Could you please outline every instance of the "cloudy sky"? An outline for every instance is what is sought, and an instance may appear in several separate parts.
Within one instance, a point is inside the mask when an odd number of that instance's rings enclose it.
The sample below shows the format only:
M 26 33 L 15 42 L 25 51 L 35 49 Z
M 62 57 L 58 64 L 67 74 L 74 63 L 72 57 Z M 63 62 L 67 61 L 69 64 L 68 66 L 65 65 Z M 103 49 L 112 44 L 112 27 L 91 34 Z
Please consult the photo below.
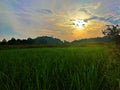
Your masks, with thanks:
M 63 40 L 67 40 L 71 41 L 72 40 L 84 38 L 88 38 L 102 36 L 101 30 L 103 29 L 105 25 L 110 24 L 120 24 L 120 0 L 0 0 L 0 41 L 4 38 L 9 39 L 13 37 L 18 38 L 26 38 L 30 37 L 34 38 L 38 36 L 51 36 L 62 39 Z

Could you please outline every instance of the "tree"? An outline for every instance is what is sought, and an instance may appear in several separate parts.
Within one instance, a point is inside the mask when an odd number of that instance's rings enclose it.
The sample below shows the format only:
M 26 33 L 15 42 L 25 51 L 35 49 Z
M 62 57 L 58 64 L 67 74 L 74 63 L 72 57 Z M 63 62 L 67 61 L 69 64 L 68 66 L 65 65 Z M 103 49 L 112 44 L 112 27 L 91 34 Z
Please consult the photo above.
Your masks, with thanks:
M 16 39 L 14 38 L 10 38 L 12 39 L 8 41 L 8 44 L 11 45 L 15 45 L 16 43 Z
M 69 44 L 69 42 L 65 40 L 64 39 L 64 44 Z
M 6 45 L 7 44 L 7 40 L 5 39 L 3 39 L 1 43 L 1 45 Z
M 118 25 L 106 25 L 106 27 L 102 32 L 103 34 L 109 38 L 117 43 L 120 43 L 120 26 Z
M 34 40 L 32 38 L 28 38 L 27 40 L 27 44 L 33 44 L 34 42 Z

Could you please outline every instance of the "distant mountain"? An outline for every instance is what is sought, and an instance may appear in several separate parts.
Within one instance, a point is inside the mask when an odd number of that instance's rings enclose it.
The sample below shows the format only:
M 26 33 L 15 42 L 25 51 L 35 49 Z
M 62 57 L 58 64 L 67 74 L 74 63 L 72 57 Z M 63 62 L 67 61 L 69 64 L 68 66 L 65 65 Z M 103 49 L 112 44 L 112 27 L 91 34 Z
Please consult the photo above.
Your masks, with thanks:
M 23 45 L 28 44 L 26 45 L 37 44 L 61 44 L 64 42 L 59 39 L 47 36 L 40 36 L 42 37 L 33 38 L 35 39 L 30 38 L 26 39 L 21 39 L 23 40 L 19 39 L 11 38 L 11 39 L 7 41 L 6 39 L 3 39 L 1 43 L 0 41 L 0 45 Z
M 39 44 L 43 44 L 41 43 L 46 44 L 60 44 L 64 42 L 59 39 L 47 36 L 41 36 L 43 37 L 38 37 L 34 39 L 35 43 Z
M 98 37 L 94 38 L 90 38 L 86 39 L 75 40 L 70 43 L 82 43 L 93 42 L 97 42 L 99 43 L 102 42 L 100 43 L 104 42 L 102 43 L 106 42 L 110 42 L 111 40 L 109 38 L 105 37 Z
M 42 37 L 33 38 L 35 39 L 30 38 L 21 40 L 21 39 L 10 38 L 12 39 L 10 40 L 8 40 L 8 41 L 4 39 L 3 39 L 1 43 L 0 41 L 0 45 L 27 45 L 42 44 L 71 44 L 69 43 L 74 44 L 75 42 L 75 44 L 79 43 L 83 43 L 96 42 L 100 43 L 104 42 L 102 43 L 106 42 L 110 42 L 111 40 L 109 38 L 105 37 L 101 37 L 93 38 L 85 39 L 75 40 L 71 42 L 65 41 L 66 40 L 62 41 L 60 39 L 47 36 L 40 36 Z

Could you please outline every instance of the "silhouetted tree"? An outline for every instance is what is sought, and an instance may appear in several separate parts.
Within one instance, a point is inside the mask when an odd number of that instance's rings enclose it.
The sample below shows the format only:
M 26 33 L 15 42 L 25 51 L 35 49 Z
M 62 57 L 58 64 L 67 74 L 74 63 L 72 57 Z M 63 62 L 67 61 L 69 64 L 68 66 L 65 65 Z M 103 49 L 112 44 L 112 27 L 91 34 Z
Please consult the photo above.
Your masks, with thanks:
M 69 42 L 65 40 L 64 39 L 64 44 L 69 44 Z
M 26 45 L 37 44 L 59 44 L 64 43 L 59 39 L 55 38 L 46 36 L 41 36 L 43 37 L 38 37 L 34 39 L 30 38 L 21 40 L 22 39 L 18 39 L 12 38 L 9 40 L 8 39 L 8 43 L 4 38 L 2 41 L 1 43 L 0 41 L 0 44 L 6 45 L 4 44 L 9 45 L 21 45 L 28 44 Z
M 39 42 L 39 44 L 47 44 L 47 40 L 43 39 L 40 39 Z
M 22 40 L 18 39 L 16 41 L 17 45 L 21 44 L 22 42 Z
M 25 39 L 24 38 L 21 42 L 21 44 L 27 44 L 27 40 Z
M 7 44 L 7 40 L 5 39 L 3 39 L 1 43 L 1 45 L 6 45 Z
M 27 44 L 34 44 L 34 40 L 32 38 L 28 38 L 27 40 Z
M 9 46 L 10 45 L 14 45 L 17 44 L 16 41 L 16 39 L 14 38 L 10 38 L 12 39 L 8 41 Z
M 117 43 L 120 43 L 120 26 L 118 25 L 106 25 L 106 27 L 102 32 L 104 35 L 113 40 Z

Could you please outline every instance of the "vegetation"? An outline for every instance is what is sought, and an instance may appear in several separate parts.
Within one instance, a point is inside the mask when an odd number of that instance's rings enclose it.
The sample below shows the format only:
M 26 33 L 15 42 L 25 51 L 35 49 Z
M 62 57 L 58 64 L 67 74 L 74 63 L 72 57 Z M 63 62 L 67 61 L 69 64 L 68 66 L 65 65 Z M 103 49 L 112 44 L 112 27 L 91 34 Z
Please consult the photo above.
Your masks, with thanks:
M 107 27 L 104 31 L 103 29 L 103 34 L 108 37 L 112 40 L 116 42 L 117 44 L 120 43 L 120 26 L 118 25 L 107 25 Z
M 99 43 L 104 43 L 108 42 L 107 43 L 112 41 L 107 37 L 98 37 L 94 38 L 90 38 L 86 39 L 75 40 L 71 42 L 76 44 L 79 43 L 79 44 L 82 43 L 88 43 L 92 42 Z
M 113 52 L 113 51 L 104 45 L 103 46 L 99 45 L 95 45 L 93 46 L 78 47 L 60 48 L 40 48 L 22 49 L 2 50 L 0 50 L 0 90 L 119 90 L 120 88 L 120 64 L 117 63 L 112 54 L 110 55 L 109 56 L 109 52 Z M 113 45 L 109 47 L 114 47 Z
M 34 39 L 30 38 L 21 40 L 21 39 L 10 38 L 12 39 L 7 41 L 6 39 L 1 40 L 3 41 L 1 43 L 0 41 L 0 45 L 46 45 L 44 46 L 48 45 L 53 44 L 59 45 L 64 44 L 63 46 L 67 44 L 73 44 L 88 43 L 94 43 L 92 42 L 99 43 L 104 43 L 108 42 L 106 43 L 111 42 L 111 38 L 110 40 L 109 38 L 105 36 L 106 37 L 99 37 L 93 38 L 83 39 L 75 40 L 71 42 L 65 40 L 63 41 L 57 38 L 55 38 L 47 36 L 41 36 L 43 37 L 38 37 Z
M 40 44 L 59 44 L 64 43 L 59 39 L 55 38 L 46 36 L 41 36 L 43 37 L 38 37 L 34 39 L 30 38 L 21 40 L 21 39 L 10 38 L 12 39 L 7 41 L 6 38 L 5 40 L 4 38 L 0 44 L 1 45 L 27 45 Z
M 101 37 L 86 39 L 77 40 L 70 42 L 66 41 L 62 41 L 59 39 L 51 37 L 46 36 L 38 37 L 34 39 L 30 38 L 21 40 L 22 39 L 17 39 L 13 38 L 10 40 L 3 39 L 0 43 L 0 90 L 120 90 L 120 63 L 119 59 L 120 55 L 119 45 L 120 39 L 120 28 L 116 25 L 109 26 L 109 24 L 105 30 L 103 30 L 103 35 L 104 33 L 105 37 Z M 115 41 L 117 45 L 115 45 L 113 41 Z

